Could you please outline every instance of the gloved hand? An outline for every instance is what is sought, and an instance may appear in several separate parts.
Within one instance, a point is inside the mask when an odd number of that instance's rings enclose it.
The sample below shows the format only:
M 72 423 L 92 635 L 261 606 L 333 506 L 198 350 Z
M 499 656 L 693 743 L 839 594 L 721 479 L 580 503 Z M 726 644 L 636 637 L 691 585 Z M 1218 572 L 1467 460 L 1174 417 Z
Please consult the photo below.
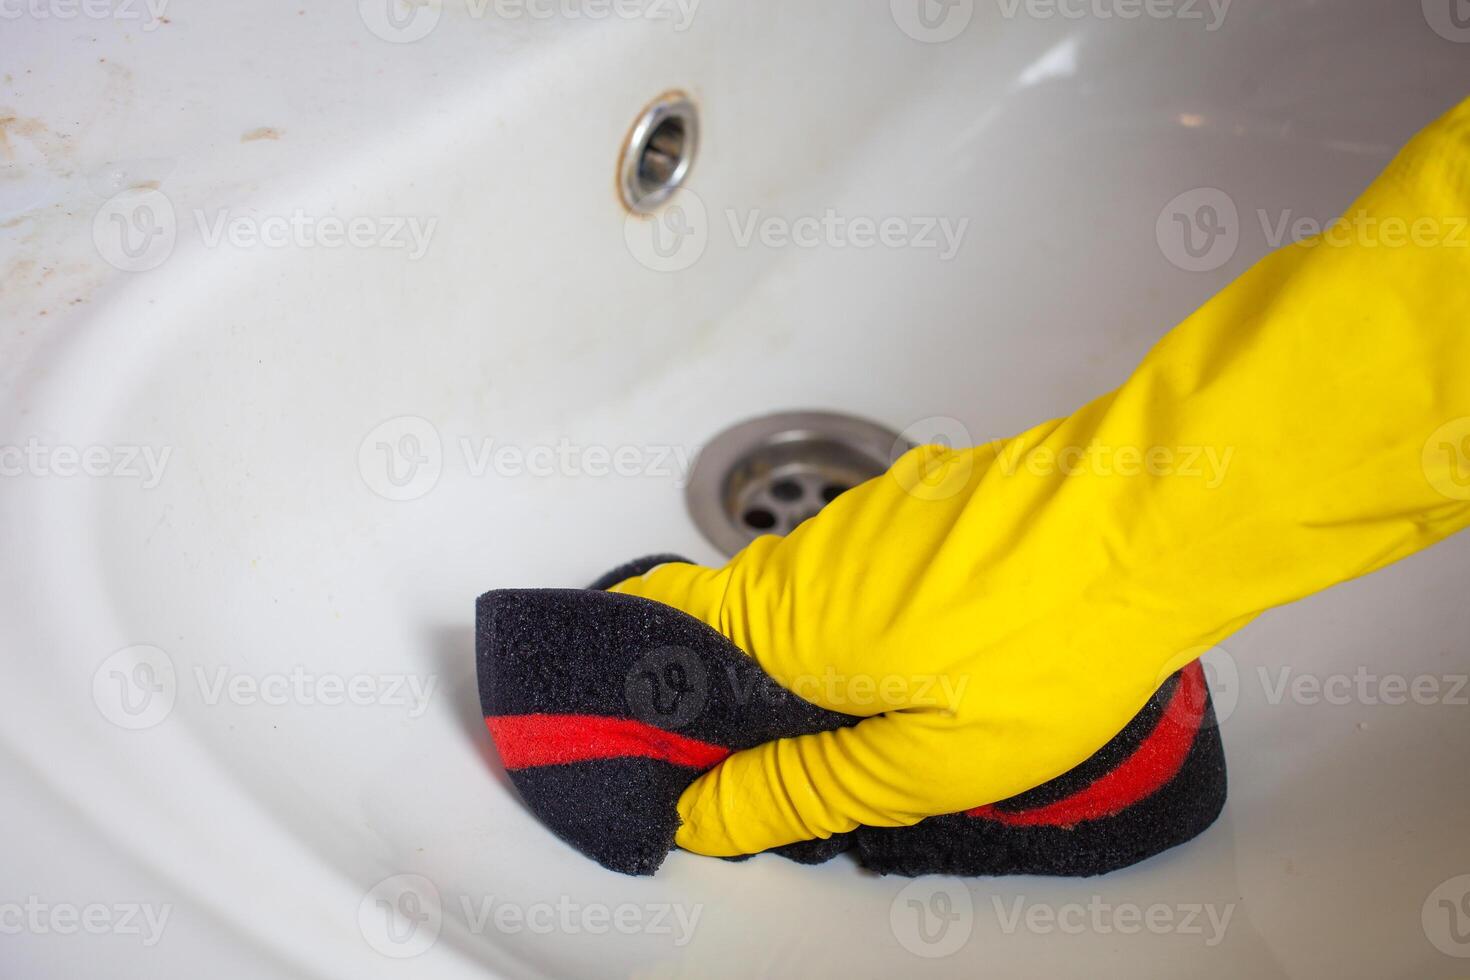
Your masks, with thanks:
M 909 452 L 885 475 L 850 491 L 785 538 L 762 537 L 721 569 L 668 564 L 615 588 L 678 607 L 726 634 L 779 682 L 823 707 L 870 717 L 852 728 L 767 744 L 735 755 L 691 785 L 680 800 L 679 846 L 708 855 L 736 855 L 867 825 L 898 826 L 1004 799 L 1059 775 L 1087 758 L 1127 723 L 1166 676 L 1265 610 L 1381 568 L 1470 524 L 1470 106 L 1468 101 L 1416 138 L 1345 216 L 1352 225 L 1274 252 L 1164 338 L 1121 389 L 1002 443 L 955 451 L 929 445 Z

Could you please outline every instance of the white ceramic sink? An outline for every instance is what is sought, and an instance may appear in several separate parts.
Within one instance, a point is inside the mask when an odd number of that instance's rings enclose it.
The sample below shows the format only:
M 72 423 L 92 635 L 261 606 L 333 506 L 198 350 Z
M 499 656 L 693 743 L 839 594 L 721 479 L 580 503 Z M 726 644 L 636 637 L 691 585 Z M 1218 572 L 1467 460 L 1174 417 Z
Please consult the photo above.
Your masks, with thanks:
M 904 427 L 943 416 L 978 441 L 1009 435 L 1112 388 L 1163 333 L 1269 249 L 1283 218 L 1332 219 L 1416 130 L 1470 92 L 1470 38 L 1448 3 L 1288 0 L 1148 7 L 1183 16 L 1099 17 L 1138 6 L 959 3 L 853 2 L 660 4 L 647 16 L 592 16 L 608 6 L 432 3 L 413 9 L 293 2 L 118 7 L 109 17 L 39 0 L 0 25 L 0 447 L 0 644 L 6 663 L 0 746 L 6 800 L 0 862 L 0 971 L 9 976 L 817 976 L 1450 976 L 1470 953 L 1470 840 L 1470 708 L 1454 680 L 1470 671 L 1470 539 L 1461 537 L 1376 576 L 1265 617 L 1213 655 L 1232 785 L 1225 816 L 1198 841 L 1105 879 L 897 880 L 867 875 L 843 859 L 813 870 L 767 856 L 738 865 L 675 854 L 653 880 L 610 874 L 551 837 L 514 797 L 485 734 L 473 683 L 472 599 L 490 587 L 578 585 L 631 556 L 664 549 L 715 561 L 682 508 L 682 462 L 726 424 L 769 411 L 817 406 Z M 703 221 L 689 250 L 649 260 L 653 222 L 626 219 L 613 185 L 621 140 L 642 105 L 669 88 L 687 91 L 702 111 L 703 143 L 680 213 Z M 1369 672 L 1368 696 L 1278 695 L 1282 669 L 1320 684 Z M 849 228 L 808 246 L 780 243 L 780 229 L 831 212 Z M 1434 703 L 1385 704 L 1385 675 L 1440 682 Z M 902 244 L 857 248 L 851 221 L 888 219 Z M 1183 250 L 1179 221 L 1213 216 L 1224 233 Z M 330 219 L 354 219 L 359 243 L 335 245 Z M 963 229 L 950 256 L 938 228 Z

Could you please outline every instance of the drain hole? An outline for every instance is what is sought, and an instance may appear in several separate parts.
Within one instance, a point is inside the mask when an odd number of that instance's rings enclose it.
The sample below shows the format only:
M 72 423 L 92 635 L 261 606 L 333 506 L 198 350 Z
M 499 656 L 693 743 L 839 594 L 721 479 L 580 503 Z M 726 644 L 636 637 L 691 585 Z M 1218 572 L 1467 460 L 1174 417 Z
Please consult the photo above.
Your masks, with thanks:
M 773 484 L 770 488 L 771 494 L 777 499 L 784 502 L 790 502 L 798 500 L 804 495 L 804 490 L 800 484 L 792 480 L 782 480 Z
M 671 181 L 683 158 L 686 133 L 683 121 L 677 118 L 670 118 L 661 123 L 650 138 L 638 165 L 639 191 L 645 195 L 658 191 Z
M 837 484 L 829 484 L 822 489 L 821 496 L 824 502 L 831 503 L 841 495 L 852 488 Z
M 679 93 L 668 93 L 649 106 L 635 124 L 624 147 L 620 168 L 620 185 L 625 204 L 636 213 L 650 214 L 671 197 L 686 180 L 697 149 L 699 130 L 695 107 L 687 97 Z
M 744 523 L 751 528 L 758 530 L 768 530 L 776 525 L 776 517 L 772 512 L 763 508 L 754 508 L 745 512 L 743 519 Z

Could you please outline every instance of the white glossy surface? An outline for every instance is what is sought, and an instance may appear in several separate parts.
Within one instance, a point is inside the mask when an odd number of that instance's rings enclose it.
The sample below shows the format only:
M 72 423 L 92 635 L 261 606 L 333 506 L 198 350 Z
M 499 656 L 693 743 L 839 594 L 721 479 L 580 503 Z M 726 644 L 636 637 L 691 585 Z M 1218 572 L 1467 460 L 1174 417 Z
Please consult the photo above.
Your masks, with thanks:
M 842 861 L 811 870 L 768 857 L 737 865 L 675 855 L 653 881 L 610 875 L 555 841 L 519 805 L 486 745 L 473 686 L 471 600 L 493 586 L 576 584 L 635 554 L 671 548 L 708 560 L 671 477 L 477 476 L 459 445 L 676 447 L 686 454 L 731 420 L 808 405 L 865 414 L 899 429 L 930 416 L 954 416 L 982 441 L 1064 412 L 1116 384 L 1155 339 L 1269 248 L 1256 211 L 1332 218 L 1414 131 L 1470 91 L 1470 46 L 1434 31 L 1416 3 L 1237 0 L 1215 32 L 1196 20 L 1007 17 L 983 1 L 954 41 L 922 44 L 898 29 L 889 3 L 733 4 L 705 0 L 684 32 L 650 20 L 496 18 L 450 3 L 432 33 L 411 44 L 381 41 L 348 4 L 170 5 L 167 23 L 20 17 L 1 27 L 5 171 L 0 187 L 0 446 L 148 447 L 171 452 L 160 483 L 27 472 L 0 480 L 0 646 L 6 656 L 0 758 L 7 793 L 0 901 L 172 905 L 162 939 L 25 930 L 0 936 L 6 975 L 213 976 L 745 975 L 1432 976 L 1466 968 L 1434 947 L 1422 911 L 1435 886 L 1470 869 L 1467 707 L 1273 702 L 1256 673 L 1456 675 L 1470 671 L 1470 540 L 1459 538 L 1375 577 L 1265 617 L 1226 645 L 1240 676 L 1238 706 L 1224 724 L 1233 795 L 1222 822 L 1194 844 L 1099 881 L 976 880 L 961 948 L 933 960 L 903 915 L 942 883 L 877 879 Z M 703 106 L 703 148 L 691 185 L 711 218 L 706 249 L 687 270 L 663 273 L 636 262 L 612 180 L 624 127 L 655 93 L 685 87 Z M 207 247 L 192 215 L 414 216 L 438 222 L 419 261 L 396 249 Z M 951 262 L 926 249 L 739 246 L 724 214 L 944 217 L 971 222 Z M 673 904 L 700 915 L 692 938 L 478 927 L 460 908 L 491 896 L 515 906 Z M 300 668 L 317 676 L 435 679 L 426 708 L 208 700 L 219 669 L 258 680 Z M 93 218 L 113 192 L 152 181 L 179 215 L 177 247 L 157 269 L 124 273 L 99 255 Z M 1231 909 L 1221 942 L 1184 932 L 1005 929 L 1014 902 L 1060 910 L 1096 901 Z M 1218 269 L 1184 273 L 1161 250 L 1155 222 L 1174 196 L 1201 186 L 1225 190 L 1241 210 L 1239 250 Z M 358 449 L 386 420 L 426 418 L 443 441 L 443 474 L 430 493 L 401 503 L 372 492 Z M 442 934 L 416 959 L 382 956 L 368 889 L 405 872 L 431 880 L 444 904 Z M 156 726 L 128 732 L 106 717 L 112 653 L 140 644 L 163 649 L 177 675 L 176 703 Z

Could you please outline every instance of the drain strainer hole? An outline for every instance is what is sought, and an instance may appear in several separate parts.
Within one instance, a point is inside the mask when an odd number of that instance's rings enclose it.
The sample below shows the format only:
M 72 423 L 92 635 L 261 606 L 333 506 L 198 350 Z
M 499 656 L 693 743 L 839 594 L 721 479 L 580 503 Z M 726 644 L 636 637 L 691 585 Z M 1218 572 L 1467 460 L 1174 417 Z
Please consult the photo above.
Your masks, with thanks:
M 765 531 L 774 527 L 776 523 L 776 517 L 771 511 L 758 508 L 745 511 L 743 519 L 747 526 L 758 531 Z
M 851 489 L 850 487 L 836 484 L 829 484 L 822 489 L 821 494 L 822 500 L 826 503 L 831 503 L 844 493 Z
M 804 488 L 797 482 L 788 479 L 777 481 L 771 485 L 771 494 L 778 500 L 785 502 L 791 502 L 801 499 L 805 494 Z

